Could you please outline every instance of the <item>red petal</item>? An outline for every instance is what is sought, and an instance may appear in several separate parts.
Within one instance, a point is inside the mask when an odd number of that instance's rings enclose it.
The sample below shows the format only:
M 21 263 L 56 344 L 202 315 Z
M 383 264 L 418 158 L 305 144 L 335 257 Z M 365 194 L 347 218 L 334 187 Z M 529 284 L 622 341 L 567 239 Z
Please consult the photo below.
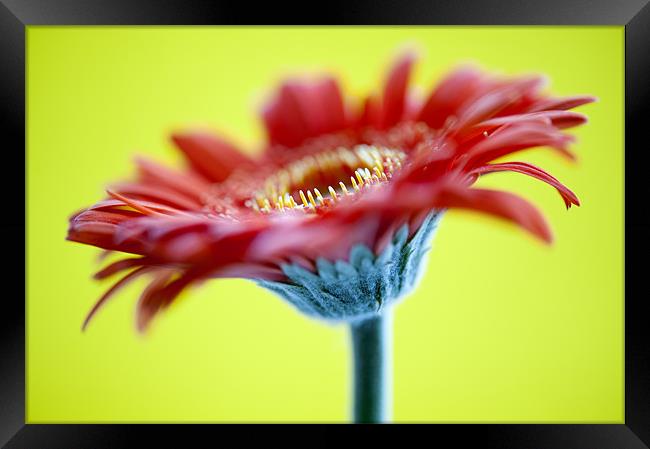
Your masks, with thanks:
M 170 278 L 162 276 L 153 282 L 148 289 L 144 292 L 137 306 L 136 321 L 137 328 L 139 332 L 144 332 L 155 315 L 162 309 L 170 305 L 185 288 L 194 281 L 208 274 L 205 269 L 200 267 L 190 269 L 178 278 L 164 285 L 164 282 Z
M 201 208 L 201 204 L 194 199 L 177 191 L 160 185 L 154 186 L 137 183 L 115 183 L 110 188 L 123 195 L 128 195 L 132 197 L 155 202 L 159 204 L 166 205 L 182 210 L 196 210 Z
M 533 234 L 548 243 L 552 243 L 552 234 L 543 216 L 531 203 L 516 195 L 507 192 L 484 189 L 477 189 L 458 186 L 447 186 L 441 192 L 436 201 L 438 207 L 452 207 L 469 209 L 479 211 L 500 217 L 516 223 Z
M 473 170 L 472 174 L 484 175 L 484 174 L 502 171 L 511 171 L 521 173 L 543 181 L 554 187 L 559 193 L 563 199 L 567 208 L 570 208 L 572 204 L 579 206 L 580 202 L 575 194 L 558 180 L 554 177 L 540 168 L 530 164 L 522 162 L 507 162 L 509 163 L 494 164 L 486 165 Z
M 467 168 L 473 168 L 484 164 L 500 157 L 528 148 L 543 146 L 552 147 L 568 158 L 573 159 L 574 155 L 566 149 L 567 144 L 572 141 L 574 137 L 558 132 L 553 126 L 541 124 L 526 123 L 500 129 L 481 142 L 468 148 L 465 154 L 465 163 Z
M 160 216 L 164 215 L 150 208 L 138 201 L 130 199 L 124 196 L 110 190 L 107 190 L 107 193 L 114 198 L 119 201 L 146 215 Z
M 501 85 L 487 91 L 471 102 L 459 113 L 459 120 L 457 126 L 460 128 L 470 126 L 495 115 L 509 106 L 517 102 L 527 93 L 537 90 L 545 81 L 544 77 L 534 76 L 520 79 L 506 81 Z
M 164 270 L 156 276 L 152 282 L 145 288 L 140 297 L 136 309 L 136 328 L 141 332 L 145 330 L 148 324 L 160 307 L 155 301 L 155 295 L 166 285 L 174 273 L 170 270 Z
M 448 75 L 436 88 L 425 103 L 420 111 L 418 119 L 435 129 L 442 128 L 448 118 L 452 116 L 456 116 L 462 105 L 474 95 L 480 86 L 482 78 L 480 72 L 470 68 L 464 68 L 455 71 Z
M 195 200 L 200 201 L 204 194 L 209 188 L 210 184 L 190 174 L 183 174 L 152 161 L 142 158 L 136 158 L 136 161 L 142 181 L 146 184 L 161 185 L 189 196 Z
M 416 56 L 410 52 L 399 59 L 389 73 L 384 89 L 382 111 L 382 119 L 381 128 L 388 128 L 394 126 L 403 116 L 405 105 L 405 97 L 408 85 L 409 76 Z
M 263 119 L 266 125 L 269 143 L 273 145 L 277 144 L 289 146 L 295 146 L 301 143 L 307 137 L 307 126 L 302 115 L 300 108 L 291 88 L 284 84 L 278 91 L 277 98 L 264 109 L 262 113 Z
M 278 144 L 292 147 L 298 145 L 308 138 L 341 130 L 346 126 L 345 113 L 342 96 L 337 82 L 332 78 L 327 78 L 320 81 L 309 83 L 292 81 L 286 82 L 281 86 L 274 100 L 268 104 L 262 113 L 266 125 L 269 142 L 272 145 Z
M 114 240 L 114 236 L 118 229 L 118 225 L 135 217 L 143 216 L 136 212 L 123 210 L 118 212 L 110 211 L 90 210 L 86 210 L 72 217 L 69 226 L 67 240 L 100 247 L 109 250 L 116 250 L 129 252 L 133 252 L 140 247 L 132 244 L 124 245 L 126 246 L 118 245 Z
M 148 262 L 151 261 L 151 258 L 145 257 L 140 257 L 136 258 L 132 258 L 122 259 L 112 263 L 107 266 L 98 272 L 93 276 L 95 279 L 100 280 L 109 277 L 114 274 L 120 271 L 137 266 L 149 265 Z
M 109 298 L 113 296 L 116 292 L 138 276 L 152 269 L 149 267 L 140 267 L 130 272 L 110 287 L 99 299 L 88 313 L 82 325 L 82 331 L 85 330 L 91 319 Z
M 232 278 L 255 279 L 261 279 L 277 281 L 286 280 L 286 277 L 279 267 L 275 266 L 266 266 L 261 264 L 251 263 L 241 263 L 239 264 L 231 264 L 217 270 L 211 274 L 211 277 L 220 278 Z
M 345 127 L 345 114 L 343 100 L 338 84 L 333 78 L 328 78 L 310 85 L 304 84 L 297 86 L 295 92 L 304 118 L 308 126 L 308 136 L 311 137 L 332 132 L 337 131 Z
M 549 111 L 534 112 L 493 118 L 482 122 L 476 125 L 475 128 L 486 131 L 505 125 L 533 121 L 544 121 L 559 129 L 564 129 L 580 125 L 587 122 L 587 117 L 582 114 L 570 111 L 551 110 Z
M 251 160 L 230 143 L 211 134 L 203 132 L 186 132 L 172 135 L 172 140 L 182 151 L 194 170 L 214 182 L 220 182 L 226 179 L 234 169 L 251 164 Z
M 379 101 L 374 97 L 370 96 L 365 99 L 363 104 L 363 108 L 360 116 L 358 120 L 357 126 L 361 127 L 366 126 L 379 127 L 381 120 L 381 110 Z
M 582 95 L 584 96 L 576 96 L 561 98 L 545 98 L 536 102 L 529 108 L 529 112 L 534 112 L 546 110 L 565 110 L 572 109 L 579 106 L 597 101 L 597 97 Z
M 144 200 L 138 200 L 130 199 L 109 190 L 108 194 L 114 197 L 102 200 L 89 207 L 87 211 L 104 211 L 120 213 L 124 212 L 129 213 L 134 217 L 138 217 L 151 215 L 158 216 L 166 216 L 173 214 L 186 215 L 186 212 L 155 202 Z M 124 209 L 128 207 L 132 209 Z

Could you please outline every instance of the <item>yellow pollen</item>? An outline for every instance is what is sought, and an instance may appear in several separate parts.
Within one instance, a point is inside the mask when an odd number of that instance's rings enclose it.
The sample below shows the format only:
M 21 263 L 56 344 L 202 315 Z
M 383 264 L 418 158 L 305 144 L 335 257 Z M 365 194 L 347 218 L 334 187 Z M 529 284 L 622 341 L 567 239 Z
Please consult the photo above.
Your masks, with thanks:
M 402 151 L 386 147 L 362 144 L 349 148 L 337 147 L 291 161 L 266 178 L 257 191 L 244 201 L 245 206 L 262 213 L 268 213 L 277 210 L 282 211 L 299 207 L 304 211 L 313 211 L 320 207 L 327 207 L 340 200 L 339 195 L 349 196 L 382 184 L 390 180 L 405 159 L 406 154 Z M 327 187 L 328 196 L 324 197 L 317 187 L 324 188 L 327 184 L 322 183 L 333 183 Z M 350 175 L 351 186 L 349 190 L 344 181 L 338 180 Z M 336 183 L 340 189 L 335 189 Z
M 315 208 L 316 208 L 316 204 L 313 196 L 311 190 L 308 190 L 307 193 L 308 198 L 311 205 Z
M 356 179 L 357 177 L 358 183 L 361 186 L 365 185 L 362 177 L 358 169 L 355 173 Z M 356 181 L 355 183 L 353 178 L 353 183 L 356 189 Z
M 337 200 L 337 195 L 335 189 L 332 188 L 332 186 L 329 186 L 328 189 L 332 200 L 336 202 Z
M 302 190 L 300 190 L 299 193 L 300 196 L 304 207 L 306 208 L 309 207 L 307 200 Z
M 316 196 L 317 199 L 322 203 L 323 203 L 324 199 L 320 192 L 317 188 L 314 188 L 314 192 Z
M 350 177 L 353 187 L 355 191 L 359 191 L 359 187 L 354 177 Z M 357 177 L 359 177 L 358 173 L 357 172 Z M 361 180 L 360 182 L 362 182 Z

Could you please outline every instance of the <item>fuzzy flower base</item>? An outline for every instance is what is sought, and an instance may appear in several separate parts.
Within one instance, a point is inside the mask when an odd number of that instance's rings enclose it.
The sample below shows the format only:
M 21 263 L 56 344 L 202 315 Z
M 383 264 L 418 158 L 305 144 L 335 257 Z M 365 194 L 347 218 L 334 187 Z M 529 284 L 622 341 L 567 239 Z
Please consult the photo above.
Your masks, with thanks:
M 402 226 L 379 255 L 375 255 L 368 247 L 362 244 L 355 245 L 350 251 L 348 261 L 338 260 L 331 262 L 319 257 L 316 262 L 316 274 L 296 264 L 285 264 L 280 267 L 290 282 L 281 282 L 262 280 L 257 280 L 258 285 L 267 288 L 292 304 L 300 311 L 310 316 L 331 321 L 354 321 L 366 319 L 381 312 L 382 308 L 391 305 L 415 288 L 424 267 L 425 255 L 430 248 L 431 241 L 443 213 L 439 211 L 429 214 L 412 237 L 408 238 L 409 231 L 407 225 Z

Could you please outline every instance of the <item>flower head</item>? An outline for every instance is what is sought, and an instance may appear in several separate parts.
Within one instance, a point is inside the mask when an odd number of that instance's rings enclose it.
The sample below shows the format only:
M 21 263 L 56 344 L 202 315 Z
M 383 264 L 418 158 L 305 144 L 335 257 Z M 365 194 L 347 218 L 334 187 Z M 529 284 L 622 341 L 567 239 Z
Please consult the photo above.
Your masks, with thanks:
M 419 99 L 410 91 L 408 82 L 415 57 L 407 53 L 393 65 L 380 92 L 367 97 L 360 108 L 350 107 L 335 78 L 327 77 L 311 82 L 292 80 L 283 83 L 261 113 L 269 137 L 259 157 L 249 157 L 221 137 L 200 131 L 175 134 L 172 139 L 188 161 L 187 168 L 174 170 L 145 159 L 137 160 L 138 176 L 135 181 L 111 185 L 106 199 L 72 216 L 67 239 L 133 255 L 113 263 L 96 274 L 96 279 L 124 273 L 91 310 L 88 319 L 119 288 L 135 278 L 147 274 L 152 278 L 137 304 L 137 327 L 143 330 L 156 313 L 170 304 L 186 286 L 209 278 L 236 277 L 252 279 L 283 296 L 306 313 L 329 319 L 351 320 L 380 310 L 383 304 L 396 300 L 413 287 L 432 233 L 444 210 L 451 208 L 472 209 L 511 221 L 548 243 L 552 237 L 544 218 L 530 203 L 513 193 L 473 187 L 478 177 L 498 171 L 513 171 L 541 180 L 556 189 L 567 207 L 580 204 L 575 194 L 545 170 L 524 162 L 492 162 L 502 157 L 532 147 L 547 147 L 572 160 L 568 147 L 574 138 L 561 130 L 585 123 L 586 116 L 568 110 L 594 100 L 591 96 L 552 98 L 541 91 L 545 79 L 538 76 L 511 78 L 494 76 L 466 66 L 449 73 L 429 94 Z

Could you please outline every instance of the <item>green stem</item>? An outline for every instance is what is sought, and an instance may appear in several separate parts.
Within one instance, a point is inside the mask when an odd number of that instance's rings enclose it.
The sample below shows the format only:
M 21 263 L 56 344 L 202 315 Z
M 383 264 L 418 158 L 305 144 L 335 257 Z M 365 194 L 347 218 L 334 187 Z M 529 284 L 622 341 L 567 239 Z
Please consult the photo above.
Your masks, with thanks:
M 353 349 L 354 367 L 354 405 L 353 410 L 355 423 L 378 423 L 390 421 L 391 401 L 391 392 L 392 314 L 392 310 L 384 310 L 382 314 L 360 321 L 351 323 L 351 333 Z

